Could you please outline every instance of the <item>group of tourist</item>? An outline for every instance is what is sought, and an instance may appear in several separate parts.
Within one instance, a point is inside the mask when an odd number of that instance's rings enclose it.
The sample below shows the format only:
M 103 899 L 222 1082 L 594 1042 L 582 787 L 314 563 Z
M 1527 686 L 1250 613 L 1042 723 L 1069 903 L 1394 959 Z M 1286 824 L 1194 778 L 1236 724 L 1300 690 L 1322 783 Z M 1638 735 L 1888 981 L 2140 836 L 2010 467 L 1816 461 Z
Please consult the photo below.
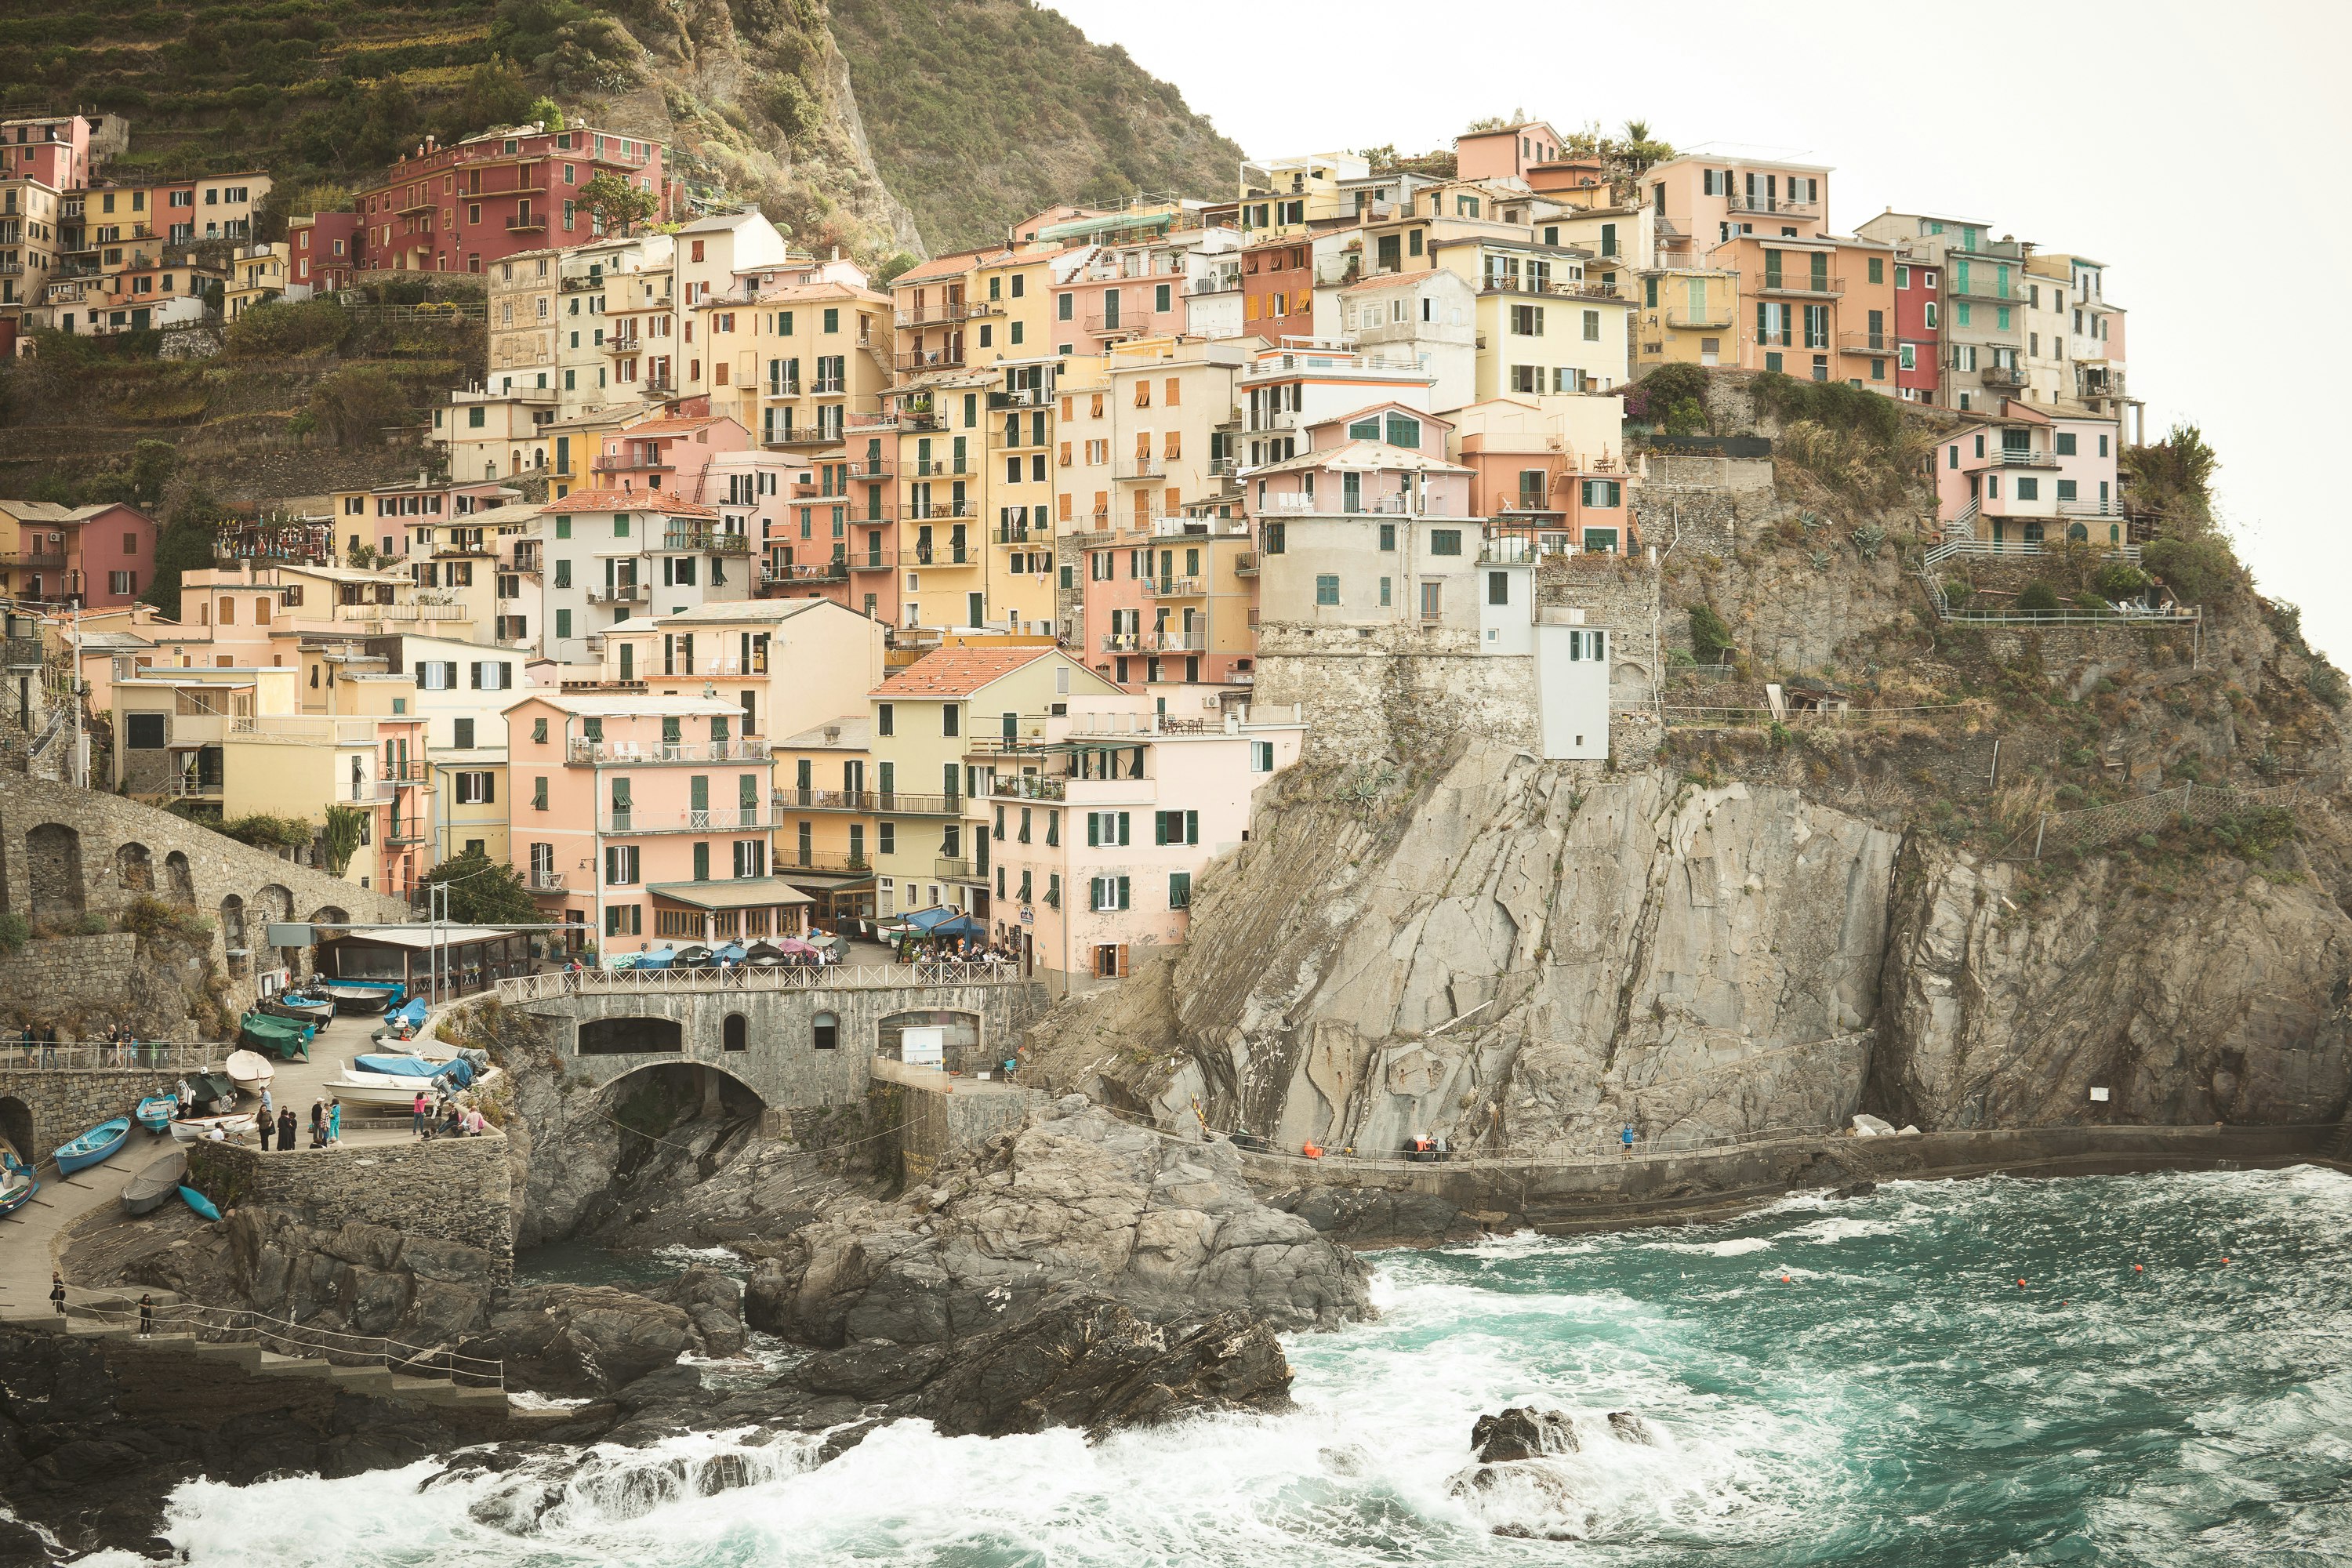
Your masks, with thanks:
M 54 1025 L 36 1027 L 28 1023 L 21 1029 L 15 1043 L 20 1056 L 19 1066 L 59 1067 L 58 1047 L 79 1045 L 98 1047 L 98 1059 L 87 1065 L 131 1068 L 144 1065 L 139 1059 L 142 1043 L 127 1026 L 116 1024 L 95 1040 L 62 1041 Z
M 279 1152 L 295 1150 L 299 1131 L 293 1107 L 277 1107 L 270 1090 L 266 1085 L 261 1091 L 261 1106 L 256 1121 L 262 1152 L 269 1152 L 274 1138 Z M 315 1100 L 310 1110 L 309 1148 L 323 1149 L 341 1142 L 341 1110 L 340 1100 Z
M 418 1090 L 412 1104 L 412 1132 L 416 1139 L 425 1141 L 439 1137 L 481 1136 L 488 1125 L 478 1107 L 461 1106 L 456 1099 L 444 1099 L 436 1108 L 432 1096 L 424 1090 Z

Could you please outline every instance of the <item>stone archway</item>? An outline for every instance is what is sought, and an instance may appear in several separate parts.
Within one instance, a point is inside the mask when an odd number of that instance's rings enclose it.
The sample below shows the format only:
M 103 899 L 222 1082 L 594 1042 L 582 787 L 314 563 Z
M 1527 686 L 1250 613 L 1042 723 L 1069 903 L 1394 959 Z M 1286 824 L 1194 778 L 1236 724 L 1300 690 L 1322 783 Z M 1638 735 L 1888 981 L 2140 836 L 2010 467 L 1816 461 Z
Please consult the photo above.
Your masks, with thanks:
M 154 867 L 151 852 L 145 845 L 135 842 L 126 842 L 118 847 L 115 858 L 118 885 L 122 889 L 135 893 L 151 894 L 155 890 Z
M 29 829 L 26 836 L 26 866 L 31 899 L 31 919 L 37 923 L 76 921 L 86 910 L 86 889 L 83 879 L 79 832 L 58 823 L 45 823 Z
M 669 1114 L 707 1119 L 760 1119 L 767 1113 L 766 1097 L 727 1068 L 699 1062 L 680 1060 L 642 1064 L 617 1077 L 602 1088 L 598 1097 L 604 1105 L 614 1108 L 625 1127 L 660 1121 L 659 1115 L 649 1118 L 621 1110 L 649 1098 L 667 1105 Z
M 293 894 L 282 885 L 268 884 L 257 889 L 248 912 L 248 922 L 257 943 L 267 943 L 267 927 L 269 923 L 289 921 L 292 919 Z M 270 967 L 284 967 L 291 973 L 299 972 L 302 949 L 297 947 L 268 947 L 257 962 L 264 962 Z
M 31 1110 L 22 1100 L 13 1097 L 0 1097 L 0 1135 L 16 1152 L 22 1162 L 30 1164 L 35 1158 L 36 1128 Z
M 218 921 L 224 948 L 232 975 L 242 977 L 249 972 L 250 952 L 247 937 L 246 908 L 243 898 L 233 893 L 224 897 L 218 908 Z
M 195 892 L 191 865 L 185 854 L 177 850 L 168 852 L 164 861 L 166 891 L 171 902 L 185 907 L 193 907 L 195 902 Z

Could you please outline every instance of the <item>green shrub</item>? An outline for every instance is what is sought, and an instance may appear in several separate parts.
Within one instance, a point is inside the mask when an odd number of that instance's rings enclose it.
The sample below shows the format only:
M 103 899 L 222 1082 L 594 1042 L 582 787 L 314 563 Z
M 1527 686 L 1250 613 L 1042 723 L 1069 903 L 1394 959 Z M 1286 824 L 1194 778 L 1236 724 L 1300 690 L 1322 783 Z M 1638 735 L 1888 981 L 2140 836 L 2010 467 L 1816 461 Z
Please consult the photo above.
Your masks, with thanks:
M 352 329 L 352 313 L 331 298 L 319 298 L 297 302 L 272 300 L 255 306 L 224 330 L 225 350 L 230 359 L 279 358 L 324 353 L 341 346 Z
M 1696 363 L 1675 363 L 1662 365 L 1647 374 L 1627 392 L 1624 416 L 1628 421 L 1661 426 L 1675 434 L 1696 434 L 1706 428 L 1705 403 L 1709 377 L 1706 368 Z M 1675 429 L 1675 425 L 1696 419 L 1695 429 Z
M 2242 581 L 2242 571 L 2227 542 L 2216 535 L 2189 539 L 2164 537 L 2151 542 L 2143 552 L 2142 559 L 2147 568 L 2164 581 L 2181 600 L 2191 604 L 2205 604 L 2227 594 Z
M 256 847 L 273 849 L 294 849 L 310 845 L 318 830 L 306 819 L 257 813 L 223 822 L 217 830 L 226 837 Z
M 1689 614 L 1690 637 L 1695 658 L 1701 663 L 1724 663 L 1735 647 L 1731 633 L 1719 616 L 1706 604 L 1692 605 Z
M 17 952 L 31 939 L 31 928 L 24 916 L 12 912 L 0 912 L 0 949 L 11 953 Z
M 2076 607 L 2092 612 L 2105 612 L 2110 610 L 2111 606 L 2107 599 L 2095 591 L 2085 589 L 2074 595 L 2072 602 Z
M 2093 585 L 2105 599 L 2113 602 L 2133 597 L 2143 592 L 2150 584 L 2147 575 L 2127 561 L 2116 557 L 2101 563 L 2093 579 Z
M 1948 604 L 1955 609 L 1966 605 L 1975 593 L 1972 584 L 1964 579 L 1952 578 L 1945 581 L 1943 590 Z
M 151 941 L 168 935 L 206 940 L 214 933 L 211 922 L 194 911 L 179 908 L 148 894 L 135 898 L 121 915 L 121 930 Z
M 2062 602 L 2053 587 L 2048 582 L 2037 578 L 2028 583 L 2016 597 L 2015 607 L 2021 614 L 2042 615 L 2055 613 L 2062 607 Z

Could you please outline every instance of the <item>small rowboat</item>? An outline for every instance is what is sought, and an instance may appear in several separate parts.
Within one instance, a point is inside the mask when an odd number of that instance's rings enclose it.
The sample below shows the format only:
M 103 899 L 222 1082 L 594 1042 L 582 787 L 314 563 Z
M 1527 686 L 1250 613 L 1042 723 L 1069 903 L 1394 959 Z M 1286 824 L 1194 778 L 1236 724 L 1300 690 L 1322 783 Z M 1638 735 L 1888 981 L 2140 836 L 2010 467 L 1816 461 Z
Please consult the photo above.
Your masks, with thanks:
M 119 1150 L 128 1136 L 131 1123 L 129 1117 L 118 1117 L 99 1124 L 58 1148 L 53 1156 L 60 1174 L 64 1175 L 102 1163 Z
M 199 1192 L 185 1185 L 179 1185 L 175 1191 L 192 1211 L 206 1221 L 218 1221 L 221 1216 L 220 1212 L 211 1201 Z
M 184 1152 L 176 1149 L 152 1162 L 124 1185 L 121 1194 L 121 1206 L 127 1215 L 139 1215 L 152 1212 L 171 1199 L 186 1178 L 187 1158 Z
M 275 1064 L 259 1053 L 249 1049 L 241 1049 L 231 1054 L 225 1064 L 228 1076 L 239 1090 L 257 1095 L 273 1081 Z
M 164 1093 L 145 1097 L 136 1106 L 133 1115 L 138 1123 L 152 1133 L 161 1135 L 168 1131 L 170 1123 L 180 1109 L 174 1095 Z
M 12 1161 L 5 1175 L 0 1175 L 0 1217 L 14 1213 L 31 1200 L 39 1190 L 39 1183 L 32 1172 Z
M 255 1131 L 256 1113 L 249 1111 L 204 1117 L 175 1119 L 171 1124 L 172 1136 L 179 1142 L 191 1142 L 208 1139 L 216 1128 L 225 1141 L 239 1142 Z
M 247 1049 L 268 1053 L 282 1060 L 308 1059 L 309 1041 L 317 1030 L 314 1025 L 256 1011 L 247 1013 L 240 1019 L 239 1044 Z
M 366 1105 L 409 1109 L 418 1093 L 423 1091 L 430 1100 L 437 1091 L 432 1079 L 362 1072 L 350 1072 L 321 1086 L 331 1097 Z
M 339 1012 L 349 1014 L 381 1014 L 394 1007 L 406 999 L 404 983 L 398 981 L 373 981 L 336 979 L 320 982 L 318 986 L 332 1002 Z

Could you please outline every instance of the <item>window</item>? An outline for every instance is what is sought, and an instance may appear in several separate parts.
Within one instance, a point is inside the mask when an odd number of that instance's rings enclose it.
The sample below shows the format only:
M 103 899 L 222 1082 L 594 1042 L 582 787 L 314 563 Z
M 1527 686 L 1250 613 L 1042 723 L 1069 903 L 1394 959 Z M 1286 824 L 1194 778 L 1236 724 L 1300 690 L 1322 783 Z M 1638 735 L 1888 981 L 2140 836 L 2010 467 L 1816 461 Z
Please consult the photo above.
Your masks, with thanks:
M 814 1016 L 812 1022 L 812 1047 L 820 1050 L 837 1049 L 839 1026 L 837 1016 L 830 1011 L 820 1011 Z
M 1436 582 L 1424 582 L 1421 586 L 1421 618 L 1426 622 L 1434 622 L 1443 618 L 1443 584 Z
M 1189 910 L 1191 894 L 1191 872 L 1171 872 L 1169 877 L 1168 907 L 1171 910 Z
M 1251 741 L 1251 771 L 1255 773 L 1271 773 L 1274 769 L 1274 744 L 1270 742 Z
M 895 735 L 895 709 L 892 703 L 881 703 L 877 706 L 877 729 L 879 735 L 887 737 Z
M 1126 911 L 1129 907 L 1129 879 L 1124 876 L 1100 876 L 1091 879 L 1089 907 L 1095 912 Z
M 2076 480 L 2066 479 L 2061 479 L 2056 481 L 2056 500 L 2062 503 L 2073 502 L 2078 500 L 2078 485 Z
M 1510 309 L 1509 329 L 1512 334 L 1521 336 L 1540 336 L 1543 332 L 1543 307 L 1531 305 L 1513 305 Z
M 457 805 L 495 805 L 495 773 L 488 771 L 459 771 L 455 775 Z
M 1885 281 L 1885 258 L 1877 257 L 1867 258 L 1867 280 L 1873 285 L 1881 284 Z
M 467 750 L 473 749 L 475 744 L 475 720 L 470 717 L 459 717 L 453 720 L 454 749 Z
M 2038 478 L 2020 476 L 2015 479 L 2015 499 L 2021 500 L 2034 500 L 2039 499 L 2038 489 Z
M 543 811 L 549 809 L 548 778 L 543 775 L 534 778 L 531 805 L 535 809 Z
M 1488 573 L 1488 604 L 1497 605 L 1509 605 L 1508 574 L 1500 570 Z
M 1589 479 L 1582 481 L 1582 503 L 1584 507 L 1593 509 L 1614 509 L 1622 505 L 1622 481 Z
M 637 845 L 608 846 L 605 850 L 605 880 L 609 886 L 633 885 L 638 881 L 640 870 L 640 853 Z
M 1160 846 L 1183 845 L 1198 845 L 1198 812 L 1178 810 L 1154 812 L 1155 844 Z
M 2057 432 L 2054 437 L 2056 453 L 2060 456 L 2074 456 L 2077 454 L 2077 435 L 2072 432 Z
M 1433 529 L 1429 536 L 1429 553 L 1433 556 L 1459 556 L 1462 552 L 1462 531 L 1454 529 Z
M 1383 522 L 1378 525 L 1378 549 L 1383 552 L 1391 552 L 1396 549 L 1396 524 L 1388 522 Z
M 126 716 L 126 748 L 135 750 L 163 750 L 165 746 L 165 715 L 158 713 L 131 713 Z
M 941 736 L 953 737 L 960 735 L 960 724 L 961 710 L 959 705 L 946 702 L 941 709 Z
M 1129 841 L 1129 814 L 1126 812 L 1093 811 L 1087 814 L 1088 846 L 1093 847 L 1127 846 Z
M 1316 602 L 1318 606 L 1336 606 L 1340 603 L 1339 579 L 1336 574 L 1318 574 L 1316 579 Z

